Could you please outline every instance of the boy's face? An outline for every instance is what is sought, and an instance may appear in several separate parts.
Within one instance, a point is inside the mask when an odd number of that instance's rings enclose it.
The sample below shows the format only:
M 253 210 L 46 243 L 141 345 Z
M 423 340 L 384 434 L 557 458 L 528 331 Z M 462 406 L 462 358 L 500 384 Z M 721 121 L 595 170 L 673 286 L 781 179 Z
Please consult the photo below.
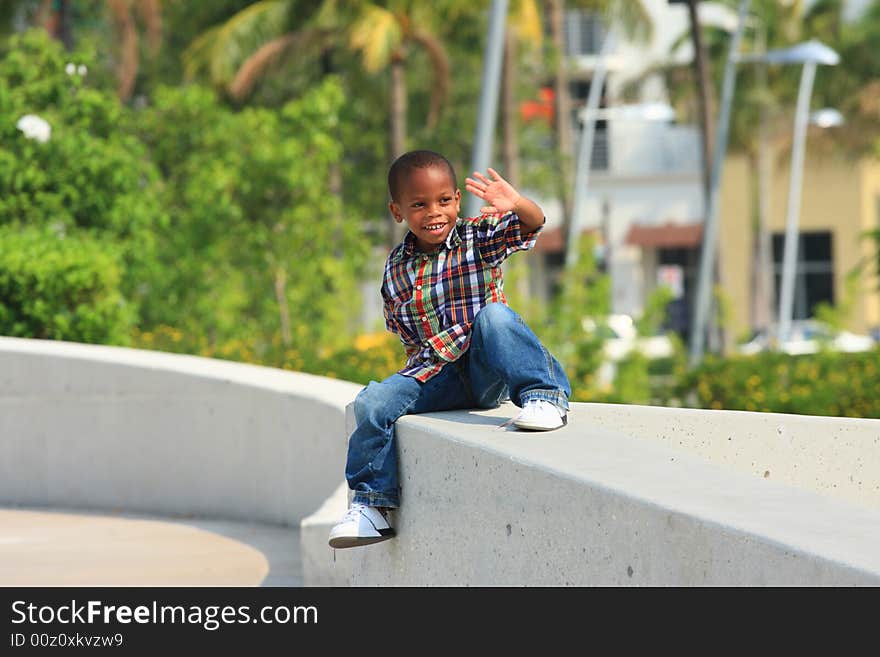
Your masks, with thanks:
M 444 242 L 457 221 L 460 205 L 461 192 L 454 185 L 450 174 L 443 167 L 431 166 L 424 168 L 417 168 L 410 171 L 400 190 L 398 199 L 391 202 L 389 208 L 398 223 L 406 221 L 411 232 L 415 235 L 417 246 L 423 251 L 430 251 Z

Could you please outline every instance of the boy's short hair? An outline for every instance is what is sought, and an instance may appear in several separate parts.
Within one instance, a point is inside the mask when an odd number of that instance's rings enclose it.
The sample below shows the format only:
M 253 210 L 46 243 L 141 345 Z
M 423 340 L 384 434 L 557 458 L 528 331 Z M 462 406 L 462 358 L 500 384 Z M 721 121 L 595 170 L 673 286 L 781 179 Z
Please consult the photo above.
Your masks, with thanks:
M 428 150 L 414 150 L 399 156 L 391 165 L 388 175 L 388 186 L 391 199 L 396 202 L 401 188 L 410 172 L 414 169 L 421 168 L 428 168 L 434 166 L 445 168 L 452 179 L 454 189 L 457 189 L 457 179 L 454 169 L 449 161 L 441 154 Z

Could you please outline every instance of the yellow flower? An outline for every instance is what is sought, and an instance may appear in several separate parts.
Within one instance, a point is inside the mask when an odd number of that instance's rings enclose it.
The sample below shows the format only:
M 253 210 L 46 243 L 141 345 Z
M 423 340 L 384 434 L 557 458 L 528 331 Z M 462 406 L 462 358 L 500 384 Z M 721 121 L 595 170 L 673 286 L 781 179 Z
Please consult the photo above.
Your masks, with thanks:
M 355 348 L 359 351 L 363 352 L 386 345 L 389 341 L 386 333 L 372 333 L 370 334 L 363 334 L 356 337 L 354 343 Z

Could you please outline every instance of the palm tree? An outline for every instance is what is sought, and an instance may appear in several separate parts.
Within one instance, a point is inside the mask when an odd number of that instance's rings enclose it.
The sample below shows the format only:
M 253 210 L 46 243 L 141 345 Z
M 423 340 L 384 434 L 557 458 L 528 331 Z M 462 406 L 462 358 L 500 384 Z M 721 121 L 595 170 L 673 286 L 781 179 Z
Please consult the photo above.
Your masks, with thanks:
M 116 68 L 117 80 L 117 96 L 125 102 L 131 97 L 140 66 L 140 40 L 137 27 L 137 17 L 142 22 L 147 34 L 147 40 L 150 56 L 156 56 L 161 44 L 162 24 L 160 0 L 107 0 L 107 5 L 110 12 L 119 44 L 119 57 Z
M 362 52 L 364 69 L 371 74 L 390 67 L 391 75 L 390 103 L 391 111 L 391 141 L 390 154 L 393 159 L 405 151 L 406 121 L 406 84 L 404 75 L 409 46 L 418 45 L 428 53 L 435 78 L 427 123 L 429 127 L 435 125 L 444 101 L 448 93 L 449 81 L 449 69 L 448 58 L 442 44 L 427 28 L 429 17 L 420 7 L 425 5 L 415 2 L 389 2 L 390 7 L 366 6 L 361 15 L 351 29 L 350 43 L 352 47 Z
M 186 55 L 186 70 L 190 76 L 207 68 L 213 83 L 224 87 L 233 98 L 241 100 L 252 90 L 254 82 L 266 74 L 273 63 L 295 51 L 300 58 L 305 50 L 316 58 L 328 49 L 342 47 L 359 53 L 362 67 L 369 75 L 388 70 L 390 80 L 388 94 L 389 122 L 388 161 L 405 152 L 407 135 L 407 102 L 406 67 L 413 48 L 421 49 L 428 54 L 433 81 L 426 124 L 429 129 L 436 124 L 449 93 L 450 75 L 448 57 L 441 41 L 429 27 L 443 10 L 446 14 L 458 12 L 461 4 L 451 0 L 434 6 L 414 0 L 389 0 L 382 2 L 341 3 L 337 0 L 326 0 L 312 13 L 296 13 L 297 3 L 291 0 L 264 0 L 250 6 L 221 25 L 205 33 L 194 42 Z M 389 243 L 393 245 L 401 236 L 401 227 L 390 221 Z
M 273 65 L 281 59 L 306 53 L 309 58 L 318 60 L 328 46 L 326 39 L 335 31 L 335 23 L 340 20 L 337 2 L 327 0 L 319 6 L 308 5 L 304 10 L 296 0 L 262 0 L 249 5 L 223 22 L 203 32 L 190 45 L 183 54 L 184 74 L 187 79 L 205 77 L 217 88 L 227 93 L 233 100 L 241 101 L 251 93 L 257 81 L 268 75 Z
M 712 101 L 713 95 L 712 82 L 708 69 L 707 53 L 703 38 L 703 31 L 699 19 L 697 6 L 700 0 L 684 0 L 687 7 L 691 29 L 690 30 L 694 53 L 693 63 L 697 88 L 698 107 L 702 157 L 704 209 L 708 207 L 708 201 L 710 186 L 710 173 L 712 158 L 713 130 L 710 118 L 714 113 L 712 109 Z

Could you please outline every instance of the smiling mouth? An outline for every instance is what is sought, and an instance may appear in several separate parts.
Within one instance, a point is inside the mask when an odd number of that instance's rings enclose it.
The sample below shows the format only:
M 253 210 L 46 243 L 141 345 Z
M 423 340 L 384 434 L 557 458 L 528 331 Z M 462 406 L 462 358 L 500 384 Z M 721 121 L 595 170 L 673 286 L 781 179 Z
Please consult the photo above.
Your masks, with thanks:
M 444 222 L 440 223 L 436 223 L 430 224 L 424 227 L 425 230 L 429 232 L 438 232 L 445 228 L 447 224 Z

